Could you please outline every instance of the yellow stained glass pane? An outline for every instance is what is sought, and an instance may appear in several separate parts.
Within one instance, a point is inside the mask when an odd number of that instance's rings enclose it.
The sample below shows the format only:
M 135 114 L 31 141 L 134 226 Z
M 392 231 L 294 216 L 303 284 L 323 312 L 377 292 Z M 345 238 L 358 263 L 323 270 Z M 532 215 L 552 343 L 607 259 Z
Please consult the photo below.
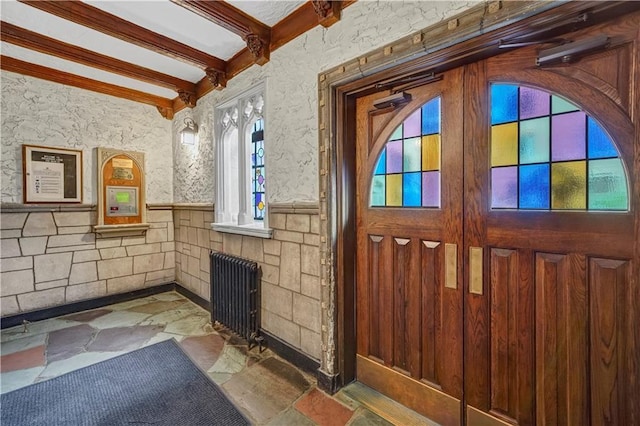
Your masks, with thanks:
M 518 122 L 510 123 L 509 124 L 497 125 L 492 126 L 491 135 L 491 166 L 493 167 L 497 166 L 514 165 L 518 165 Z
M 422 136 L 422 171 L 439 171 L 441 158 L 440 149 L 440 134 L 432 134 L 434 135 Z
M 552 163 L 552 175 L 551 179 L 552 199 L 552 209 L 586 209 L 586 190 L 587 186 L 586 165 L 586 161 L 575 161 L 573 162 Z
M 402 206 L 402 174 L 396 174 L 392 175 L 386 175 L 386 206 Z

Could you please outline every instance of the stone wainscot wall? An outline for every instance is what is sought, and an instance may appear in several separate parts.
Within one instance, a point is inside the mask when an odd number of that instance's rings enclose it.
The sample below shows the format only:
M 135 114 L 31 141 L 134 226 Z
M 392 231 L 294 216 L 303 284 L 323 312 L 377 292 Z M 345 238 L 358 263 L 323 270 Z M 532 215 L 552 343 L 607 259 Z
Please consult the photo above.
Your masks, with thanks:
M 317 203 L 288 203 L 269 205 L 269 225 L 273 230 L 273 238 L 268 239 L 217 232 L 210 228 L 213 217 L 213 204 L 174 204 L 174 215 L 176 258 L 176 281 L 182 286 L 205 299 L 210 301 L 210 274 L 209 251 L 222 252 L 247 258 L 258 262 L 262 270 L 261 291 L 261 322 L 262 328 L 315 359 L 319 360 L 321 355 L 321 334 L 319 263 L 319 220 Z
M 2 317 L 140 289 L 173 281 L 175 277 L 175 247 L 173 235 L 173 218 L 171 206 L 149 206 L 146 219 L 152 225 L 144 236 L 109 238 L 99 238 L 91 229 L 96 223 L 96 206 L 50 207 L 3 204 L 0 216 L 1 239 L 0 286 L 1 303 L 0 312 Z

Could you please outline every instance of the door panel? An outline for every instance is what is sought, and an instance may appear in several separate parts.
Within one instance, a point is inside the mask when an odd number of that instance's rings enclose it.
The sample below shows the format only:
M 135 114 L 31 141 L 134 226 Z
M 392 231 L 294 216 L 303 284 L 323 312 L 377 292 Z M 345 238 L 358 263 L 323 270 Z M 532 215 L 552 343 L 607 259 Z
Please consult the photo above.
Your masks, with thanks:
M 640 78 L 632 64 L 640 63 L 640 12 L 616 21 L 571 34 L 577 40 L 604 33 L 615 40 L 615 47 L 577 62 L 543 69 L 535 66 L 538 46 L 525 47 L 448 72 L 436 83 L 410 90 L 414 100 L 397 110 L 374 110 L 372 102 L 388 93 L 368 95 L 357 100 L 357 339 L 357 379 L 443 424 L 496 425 L 640 425 L 640 227 L 640 99 L 637 95 Z M 616 212 L 491 209 L 491 83 L 507 83 L 541 90 L 566 98 L 599 122 L 615 143 L 628 180 L 629 210 Z M 395 128 L 414 111 L 436 95 L 442 98 L 441 208 L 369 208 L 370 181 L 379 154 Z
M 464 192 L 465 254 L 472 247 L 481 247 L 485 253 L 484 294 L 470 293 L 469 256 L 465 257 L 465 392 L 467 424 L 569 425 L 638 424 L 638 399 L 629 396 L 638 394 L 638 295 L 640 291 L 640 272 L 638 242 L 639 217 L 637 211 L 638 160 L 640 140 L 638 119 L 628 113 L 629 90 L 637 85 L 638 76 L 628 72 L 631 57 L 639 52 L 629 47 L 638 43 L 639 15 L 635 14 L 623 25 L 601 26 L 574 36 L 577 40 L 602 32 L 619 39 L 620 46 L 573 64 L 544 69 L 534 66 L 538 47 L 524 48 L 467 66 L 465 84 L 465 188 Z M 538 88 L 568 98 L 600 122 L 616 143 L 627 172 L 630 210 L 626 212 L 495 210 L 491 208 L 490 131 L 488 113 L 491 109 L 490 86 L 494 82 L 506 82 Z
M 372 106 L 375 99 L 384 97 L 386 92 L 359 99 L 357 103 L 357 211 L 357 238 L 359 250 L 357 257 L 357 375 L 358 379 L 443 424 L 459 424 L 462 392 L 462 282 L 461 278 L 462 210 L 462 131 L 458 120 L 462 113 L 462 69 L 445 74 L 441 81 L 411 90 L 412 102 L 398 109 L 377 110 Z M 441 175 L 440 208 L 404 207 L 370 207 L 370 186 L 379 156 L 394 130 L 416 110 L 437 97 L 441 99 L 440 151 Z

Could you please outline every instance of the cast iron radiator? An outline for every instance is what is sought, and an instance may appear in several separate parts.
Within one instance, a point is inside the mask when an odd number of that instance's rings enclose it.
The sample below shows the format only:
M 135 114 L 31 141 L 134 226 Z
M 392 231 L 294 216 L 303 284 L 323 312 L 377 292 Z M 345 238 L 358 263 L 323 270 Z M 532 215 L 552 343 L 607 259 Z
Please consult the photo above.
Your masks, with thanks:
M 210 252 L 211 290 L 211 315 L 212 323 L 217 322 L 248 341 L 250 348 L 257 344 L 262 348 L 263 338 L 259 336 L 259 308 L 260 304 L 259 297 L 259 290 L 260 268 L 256 262 L 221 253 Z

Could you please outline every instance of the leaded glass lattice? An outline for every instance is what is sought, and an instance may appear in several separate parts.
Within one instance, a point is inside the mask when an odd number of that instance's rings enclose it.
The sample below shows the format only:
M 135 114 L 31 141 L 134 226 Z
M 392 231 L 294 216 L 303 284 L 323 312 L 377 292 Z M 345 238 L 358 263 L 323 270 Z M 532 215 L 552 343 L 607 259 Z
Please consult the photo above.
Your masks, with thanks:
M 495 209 L 573 210 L 595 210 L 624 211 L 629 209 L 627 177 L 618 151 L 610 137 L 596 120 L 589 116 L 573 103 L 559 96 L 534 88 L 509 84 L 496 83 L 491 85 L 491 206 Z
M 252 125 L 251 140 L 252 151 L 251 155 L 252 163 L 252 204 L 255 220 L 264 220 L 265 208 L 265 174 L 264 151 L 264 138 L 263 119 L 259 119 Z
M 379 155 L 374 171 L 371 184 L 370 203 L 371 207 L 421 207 L 436 208 L 440 207 L 441 140 L 441 125 L 440 97 L 430 101 L 415 111 L 399 126 L 395 129 Z

